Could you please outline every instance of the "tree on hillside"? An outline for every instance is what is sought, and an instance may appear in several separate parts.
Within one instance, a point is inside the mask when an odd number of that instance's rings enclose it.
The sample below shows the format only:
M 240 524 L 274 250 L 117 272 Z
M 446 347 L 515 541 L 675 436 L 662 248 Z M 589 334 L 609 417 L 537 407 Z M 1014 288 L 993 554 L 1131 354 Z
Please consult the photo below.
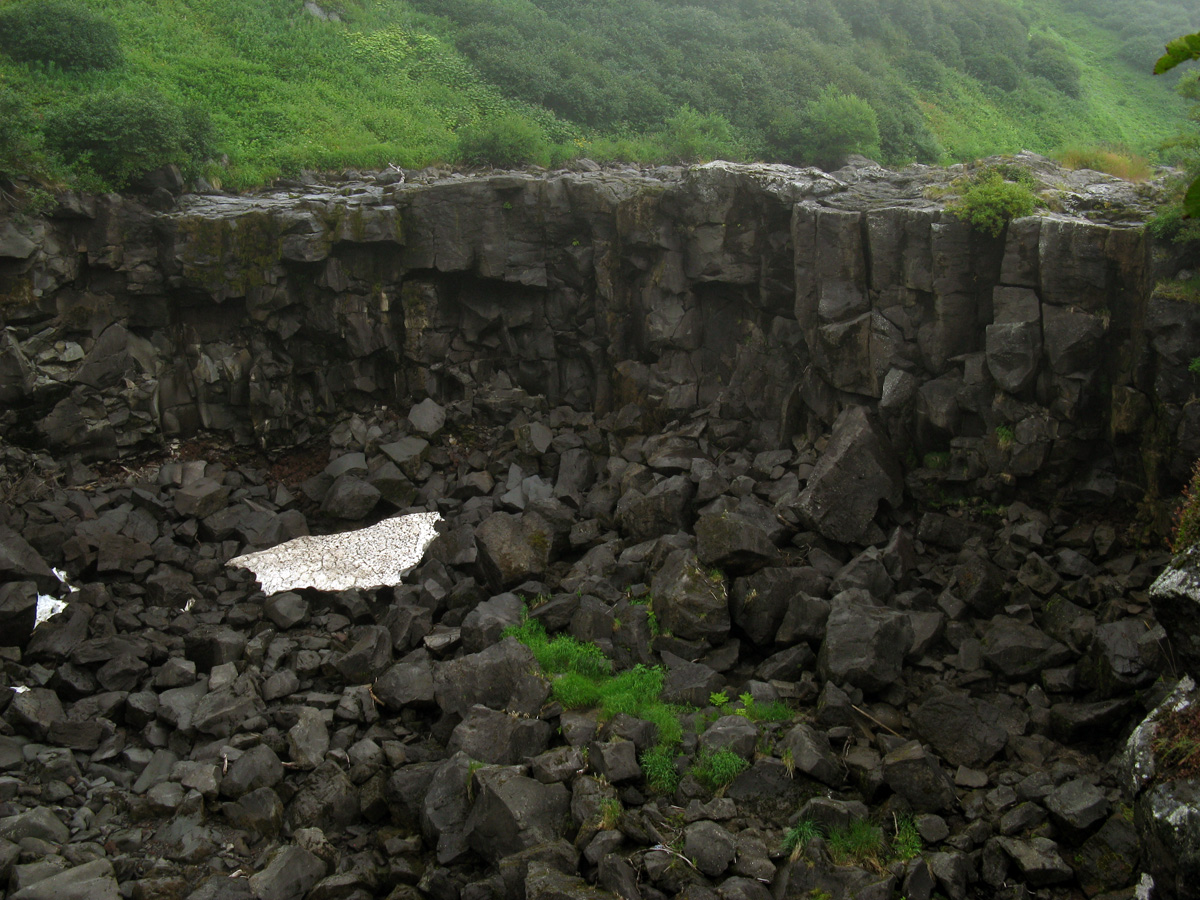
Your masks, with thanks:
M 1154 74 L 1162 74 L 1187 61 L 1200 60 L 1200 32 L 1181 37 L 1167 44 L 1165 48 L 1167 52 L 1158 60 L 1154 68 Z M 1183 197 L 1183 212 L 1185 217 L 1200 217 L 1200 176 L 1197 176 L 1190 184 Z

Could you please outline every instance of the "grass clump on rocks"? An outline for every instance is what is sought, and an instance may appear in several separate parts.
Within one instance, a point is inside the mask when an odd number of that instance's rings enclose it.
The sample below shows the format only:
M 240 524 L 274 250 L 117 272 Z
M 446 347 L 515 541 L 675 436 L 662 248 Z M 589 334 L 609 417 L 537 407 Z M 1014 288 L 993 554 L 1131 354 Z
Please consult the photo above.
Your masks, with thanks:
M 580 641 L 569 635 L 548 636 L 540 621 L 527 618 L 520 625 L 509 628 L 505 633 L 529 647 L 542 669 L 552 678 L 552 697 L 568 709 L 597 708 L 605 719 L 624 713 L 651 722 L 658 728 L 658 743 L 673 746 L 682 738 L 682 729 L 674 709 L 661 700 L 664 673 L 661 667 L 640 665 L 613 675 L 611 662 L 595 644 Z

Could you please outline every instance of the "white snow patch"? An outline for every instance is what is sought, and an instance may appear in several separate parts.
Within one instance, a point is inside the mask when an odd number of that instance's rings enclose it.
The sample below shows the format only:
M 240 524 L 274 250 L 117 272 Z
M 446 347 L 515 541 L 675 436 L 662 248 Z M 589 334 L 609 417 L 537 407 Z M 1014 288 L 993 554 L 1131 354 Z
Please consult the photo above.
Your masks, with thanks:
M 39 594 L 37 598 L 34 629 L 52 617 L 62 613 L 67 609 L 68 603 L 49 594 Z M 52 571 L 62 585 L 66 588 L 68 593 L 75 589 L 70 583 L 66 572 L 53 567 Z
M 60 600 L 50 595 L 38 594 L 35 616 L 35 628 L 52 617 L 65 611 L 68 605 L 66 601 Z
M 327 591 L 376 588 L 400 584 L 404 576 L 421 561 L 428 547 L 437 536 L 435 525 L 443 519 L 436 511 L 398 516 L 360 530 L 325 536 L 302 536 L 269 549 L 246 554 L 229 560 L 226 565 L 246 568 L 253 572 L 265 593 L 270 594 L 306 587 Z

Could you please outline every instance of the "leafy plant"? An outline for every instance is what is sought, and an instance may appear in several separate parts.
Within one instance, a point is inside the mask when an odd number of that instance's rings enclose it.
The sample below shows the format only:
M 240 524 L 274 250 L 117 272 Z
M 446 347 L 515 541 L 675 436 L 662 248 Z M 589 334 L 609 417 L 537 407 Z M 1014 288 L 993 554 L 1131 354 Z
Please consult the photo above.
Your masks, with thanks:
M 616 828 L 624 809 L 620 800 L 615 797 L 605 797 L 599 801 L 599 819 L 597 827 L 601 830 L 611 830 Z
M 542 669 L 552 677 L 551 695 L 567 709 L 598 707 L 602 716 L 609 718 L 622 713 L 648 720 L 656 726 L 660 743 L 676 745 L 682 737 L 682 728 L 674 709 L 661 700 L 664 675 L 662 667 L 639 665 L 613 675 L 611 662 L 595 644 L 580 641 L 569 635 L 548 636 L 542 624 L 535 619 L 525 618 L 520 625 L 505 629 L 504 635 L 514 637 L 530 648 Z
M 994 237 L 1000 236 L 1011 219 L 1031 215 L 1036 205 L 1036 199 L 1032 190 L 1025 184 L 1005 179 L 999 172 L 991 171 L 971 181 L 959 198 L 947 205 L 947 211 L 966 222 L 977 230 Z
M 937 471 L 944 471 L 950 468 L 950 456 L 949 452 L 943 451 L 938 452 L 931 452 L 924 454 L 923 461 L 923 467 Z
M 709 700 L 709 704 L 718 708 L 722 708 L 729 704 L 729 696 L 723 691 L 719 691 L 710 693 Z
M 756 702 L 750 693 L 746 692 L 738 696 L 741 706 L 735 713 L 756 722 L 783 722 L 790 721 L 794 716 L 794 711 L 781 701 L 777 700 L 763 704 Z
M 1166 45 L 1166 53 L 1157 60 L 1154 69 L 1154 75 L 1162 74 L 1187 61 L 1200 60 L 1200 33 L 1194 33 L 1177 38 Z M 1195 177 L 1185 190 L 1182 200 L 1183 215 L 1187 217 L 1200 217 L 1200 177 Z
M 27 168 L 40 144 L 40 134 L 36 127 L 36 118 L 33 110 L 25 97 L 0 82 L 0 176 Z
M 857 153 L 874 158 L 881 157 L 879 119 L 873 105 L 853 94 L 845 93 L 829 85 L 821 95 L 806 105 L 798 117 L 792 118 L 784 117 L 777 125 L 780 143 L 791 144 L 791 154 L 800 161 L 810 162 L 828 168 L 838 165 L 848 154 Z
M 723 749 L 711 752 L 702 751 L 690 768 L 691 773 L 702 785 L 715 792 L 722 790 L 731 783 L 738 775 L 749 767 L 749 763 L 731 750 Z
M 670 161 L 682 163 L 693 163 L 716 159 L 742 159 L 744 154 L 734 138 L 730 122 L 720 113 L 700 113 L 689 105 L 685 105 L 667 120 L 659 138 Z
M 904 861 L 912 859 L 920 855 L 923 849 L 923 843 L 914 820 L 911 816 L 902 816 L 895 819 L 895 832 L 890 843 L 890 854 L 893 859 Z
M 994 431 L 998 446 L 1002 449 L 1006 449 L 1012 445 L 1015 440 L 1015 435 L 1013 430 L 1010 426 L 1002 424 L 996 427 Z
M 117 31 L 111 22 L 82 3 L 71 0 L 18 0 L 0 8 L 0 49 L 17 61 L 46 63 L 66 72 L 114 68 L 122 61 Z
M 528 647 L 543 670 L 552 675 L 571 673 L 591 678 L 597 678 L 610 675 L 612 671 L 612 663 L 595 644 L 581 641 L 569 635 L 557 635 L 552 638 L 548 636 L 542 623 L 536 619 L 525 617 L 520 625 L 507 628 L 503 633 L 505 637 L 512 636 Z

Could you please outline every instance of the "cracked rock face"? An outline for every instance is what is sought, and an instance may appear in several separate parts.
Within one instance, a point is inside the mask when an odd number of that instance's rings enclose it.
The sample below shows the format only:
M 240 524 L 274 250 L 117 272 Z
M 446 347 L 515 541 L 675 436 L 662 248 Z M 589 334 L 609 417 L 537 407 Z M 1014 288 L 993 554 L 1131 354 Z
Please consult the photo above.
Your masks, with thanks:
M 229 560 L 227 565 L 245 568 L 253 572 L 267 595 L 304 588 L 335 592 L 356 589 L 374 589 L 398 585 L 409 571 L 421 562 L 426 550 L 437 536 L 436 525 L 443 520 L 437 512 L 397 516 L 364 529 L 325 536 L 304 535 L 269 549 L 243 555 Z

